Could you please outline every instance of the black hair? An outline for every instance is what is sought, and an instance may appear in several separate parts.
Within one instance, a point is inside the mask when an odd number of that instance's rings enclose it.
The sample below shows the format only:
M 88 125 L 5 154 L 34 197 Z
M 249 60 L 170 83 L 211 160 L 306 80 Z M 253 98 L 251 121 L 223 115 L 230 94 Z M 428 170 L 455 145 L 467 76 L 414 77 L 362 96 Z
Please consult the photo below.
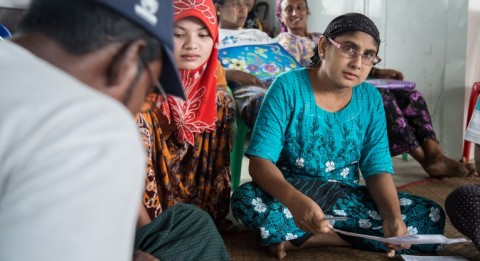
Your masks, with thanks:
M 322 62 L 322 58 L 320 57 L 318 49 L 319 45 L 319 41 L 315 46 L 314 48 L 314 52 L 310 59 L 311 61 L 309 65 L 306 67 L 320 67 Z M 327 45 L 332 45 L 329 40 L 328 42 L 327 40 Z
M 144 40 L 147 44 L 142 56 L 145 61 L 150 62 L 161 56 L 162 50 L 161 42 L 139 26 L 109 8 L 102 5 L 91 0 L 33 0 L 27 12 L 20 22 L 17 28 L 18 32 L 39 32 L 44 34 L 58 42 L 69 52 L 76 55 L 83 55 L 98 50 L 112 43 L 122 43 L 127 44 L 136 40 Z
M 319 55 L 318 48 L 318 43 L 317 43 L 314 48 L 314 52 L 310 59 L 311 61 L 308 67 L 320 67 L 322 61 Z
M 337 17 L 331 21 L 323 33 L 324 37 L 329 38 L 333 38 L 346 33 L 360 31 L 369 34 L 376 41 L 377 47 L 380 47 L 380 35 L 378 29 L 373 21 L 368 17 L 363 14 L 359 13 L 347 13 Z
M 364 15 L 360 13 L 347 13 L 337 17 L 331 21 L 323 33 L 323 37 L 326 39 L 330 38 L 333 39 L 341 35 L 350 33 L 358 31 L 366 33 L 370 35 L 374 39 L 376 43 L 378 48 L 380 47 L 380 35 L 378 30 L 375 24 L 371 19 Z M 319 67 L 322 61 L 318 52 L 318 42 L 315 47 L 313 56 L 310 58 L 311 62 L 307 67 Z M 331 44 L 328 40 L 327 43 L 329 45 Z

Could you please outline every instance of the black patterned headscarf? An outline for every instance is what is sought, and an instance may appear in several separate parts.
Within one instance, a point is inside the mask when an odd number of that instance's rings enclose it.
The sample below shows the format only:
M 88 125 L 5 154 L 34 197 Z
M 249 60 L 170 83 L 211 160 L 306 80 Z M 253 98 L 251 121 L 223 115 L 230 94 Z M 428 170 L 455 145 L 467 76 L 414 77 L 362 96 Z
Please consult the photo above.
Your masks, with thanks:
M 348 13 L 337 17 L 331 21 L 325 30 L 323 35 L 327 38 L 333 38 L 342 34 L 346 32 L 353 32 L 360 31 L 368 34 L 372 36 L 376 41 L 378 46 L 380 45 L 380 37 L 379 32 L 376 26 L 372 20 L 366 16 L 360 13 Z
M 325 30 L 323 34 L 324 38 L 334 38 L 345 33 L 350 32 L 356 32 L 358 31 L 366 33 L 372 36 L 376 42 L 379 48 L 381 42 L 379 32 L 376 26 L 372 20 L 366 16 L 360 13 L 348 13 L 337 17 L 331 21 Z M 314 50 L 314 54 L 311 58 L 311 62 L 309 67 L 315 67 L 320 66 L 321 62 L 318 52 L 318 42 Z

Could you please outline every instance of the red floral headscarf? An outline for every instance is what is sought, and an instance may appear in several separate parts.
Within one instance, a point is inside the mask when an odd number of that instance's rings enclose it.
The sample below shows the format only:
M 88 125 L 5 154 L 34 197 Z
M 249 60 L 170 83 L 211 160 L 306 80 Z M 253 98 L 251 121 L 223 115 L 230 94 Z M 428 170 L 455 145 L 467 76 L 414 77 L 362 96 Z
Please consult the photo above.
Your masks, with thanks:
M 215 122 L 217 118 L 216 111 L 216 74 L 218 55 L 218 27 L 215 9 L 212 0 L 173 0 L 175 22 L 187 17 L 195 17 L 201 20 L 208 30 L 214 41 L 214 46 L 209 58 L 205 64 L 196 69 L 190 70 L 184 70 L 180 69 L 180 73 L 187 100 L 184 101 L 174 96 L 168 96 L 168 102 L 163 103 L 162 112 L 167 118 L 170 124 L 172 119 L 177 127 L 175 135 L 180 142 L 187 142 L 193 145 L 195 136 L 199 133 L 205 132 L 212 132 L 215 128 Z

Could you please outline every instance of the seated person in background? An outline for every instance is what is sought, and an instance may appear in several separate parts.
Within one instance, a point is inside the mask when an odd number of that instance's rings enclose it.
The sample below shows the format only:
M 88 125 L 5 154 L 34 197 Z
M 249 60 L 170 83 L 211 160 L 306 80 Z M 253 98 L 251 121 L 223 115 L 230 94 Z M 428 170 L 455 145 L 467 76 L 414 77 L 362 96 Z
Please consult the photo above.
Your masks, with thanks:
M 221 48 L 239 45 L 254 44 L 262 44 L 275 42 L 266 33 L 257 29 L 242 28 L 247 18 L 248 8 L 248 0 L 214 0 L 219 22 L 219 44 Z
M 244 46 L 253 45 L 259 45 L 276 44 L 267 34 L 257 29 L 243 29 L 242 26 L 244 25 L 247 15 L 248 0 L 216 0 L 215 4 L 219 21 L 219 37 L 220 53 L 223 48 Z M 237 104 L 238 111 L 244 122 L 252 129 L 257 115 L 268 86 L 268 84 L 262 81 L 254 75 L 250 73 L 242 71 L 238 69 L 226 68 L 226 76 L 229 86 L 232 90 Z
M 244 184 L 232 193 L 232 214 L 248 228 L 260 231 L 262 245 L 268 245 L 278 258 L 283 258 L 287 249 L 317 246 L 351 246 L 365 250 L 386 251 L 391 258 L 397 250 L 402 253 L 425 253 L 438 251 L 440 245 L 414 245 L 407 251 L 408 246 L 385 245 L 377 241 L 350 237 L 334 232 L 333 228 L 370 235 L 390 237 L 412 234 L 443 234 L 445 216 L 441 206 L 428 199 L 397 192 L 391 176 L 393 172 L 392 161 L 389 155 L 385 118 L 382 99 L 375 87 L 364 82 L 371 68 L 379 59 L 377 55 L 380 43 L 379 33 L 374 23 L 366 16 L 356 13 L 349 13 L 336 18 L 329 24 L 320 40 L 318 50 L 323 62 L 317 66 L 290 71 L 277 77 L 267 92 L 251 137 L 246 154 L 250 157 L 249 171 L 253 181 Z M 325 220 L 325 216 L 341 216 L 350 217 L 347 221 L 330 222 Z M 356 53 L 339 47 L 351 43 Z M 366 186 L 359 185 L 360 172 L 366 180 Z
M 439 178 L 471 175 L 476 173 L 473 164 L 468 164 L 464 158 L 461 162 L 452 159 L 443 154 L 432 125 L 432 121 L 425 101 L 421 93 L 416 90 L 379 88 L 384 104 L 386 115 L 390 150 L 391 156 L 400 155 L 404 153 L 408 153 L 421 164 L 424 169 L 430 176 Z M 312 61 L 310 59 L 316 50 L 316 46 L 322 34 L 317 32 L 307 32 L 307 19 L 310 12 L 308 6 L 307 0 L 277 0 L 276 9 L 277 18 L 281 26 L 282 32 L 276 38 L 277 42 L 281 45 L 304 66 L 308 66 Z M 368 75 L 375 78 L 403 80 L 403 73 L 394 70 L 373 68 Z
M 233 228 L 225 218 L 229 211 L 230 199 L 230 153 L 232 145 L 232 127 L 234 123 L 235 107 L 233 98 L 228 92 L 225 86 L 217 88 L 216 72 L 218 63 L 216 45 L 218 37 L 217 21 L 212 1 L 188 1 L 174 0 L 174 41 L 175 48 L 174 57 L 179 67 L 187 101 L 171 96 L 162 104 L 159 95 L 149 95 L 144 110 L 137 118 L 137 123 L 143 138 L 147 156 L 146 184 L 142 202 L 151 221 L 167 209 L 178 203 L 188 203 L 199 207 L 210 214 L 221 231 Z
M 260 20 L 257 16 L 255 8 L 256 2 L 256 0 L 248 0 L 247 3 L 248 12 L 246 21 L 245 22 L 243 28 L 250 29 L 257 29 L 262 31 L 270 35 L 270 28 L 269 24 L 265 21 Z
M 307 1 L 305 0 L 277 0 L 276 5 L 276 16 L 279 23 L 281 31 L 279 35 L 275 38 L 278 43 L 283 46 L 285 50 L 289 52 L 301 65 L 305 67 L 309 65 L 314 52 L 314 48 L 318 43 L 322 34 L 319 32 L 307 32 L 307 20 L 310 13 Z
M 252 46 L 252 52 L 247 51 L 247 55 L 263 56 L 269 58 L 261 59 L 260 64 L 248 64 L 247 70 L 242 71 L 241 65 L 226 68 L 226 77 L 229 85 L 233 92 L 239 113 L 244 122 L 252 129 L 270 81 L 265 82 L 256 77 L 259 70 L 256 70 L 255 75 L 251 73 L 250 66 L 262 67 L 266 71 L 273 75 L 277 75 L 282 71 L 298 67 L 297 63 L 283 49 L 265 33 L 257 29 L 243 29 L 242 27 L 245 22 L 248 4 L 248 0 L 215 0 L 220 30 L 219 34 L 220 52 L 228 48 L 240 48 Z M 274 61 L 274 64 L 265 64 L 266 60 Z M 265 49 L 276 51 L 271 52 Z
M 480 184 L 471 184 L 456 189 L 448 195 L 445 201 L 445 210 L 451 222 L 456 229 L 471 239 L 478 250 L 480 250 Z M 477 170 L 480 170 L 480 100 L 478 100 L 475 110 L 473 114 L 465 135 L 465 139 L 475 144 L 475 165 Z

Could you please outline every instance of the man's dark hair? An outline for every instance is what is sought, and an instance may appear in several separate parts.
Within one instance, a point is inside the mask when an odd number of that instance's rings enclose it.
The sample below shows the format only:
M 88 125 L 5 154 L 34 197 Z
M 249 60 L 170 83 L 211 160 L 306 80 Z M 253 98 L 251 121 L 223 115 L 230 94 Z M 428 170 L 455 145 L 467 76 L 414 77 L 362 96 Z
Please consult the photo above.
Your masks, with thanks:
M 29 9 L 19 24 L 17 29 L 19 33 L 26 32 L 37 32 L 45 34 L 60 43 L 68 52 L 78 55 L 86 54 L 104 47 L 109 44 L 114 43 L 123 43 L 127 44 L 136 40 L 143 39 L 146 43 L 146 47 L 142 57 L 145 61 L 149 62 L 161 56 L 161 42 L 146 31 L 118 13 L 92 0 L 33 0 Z

